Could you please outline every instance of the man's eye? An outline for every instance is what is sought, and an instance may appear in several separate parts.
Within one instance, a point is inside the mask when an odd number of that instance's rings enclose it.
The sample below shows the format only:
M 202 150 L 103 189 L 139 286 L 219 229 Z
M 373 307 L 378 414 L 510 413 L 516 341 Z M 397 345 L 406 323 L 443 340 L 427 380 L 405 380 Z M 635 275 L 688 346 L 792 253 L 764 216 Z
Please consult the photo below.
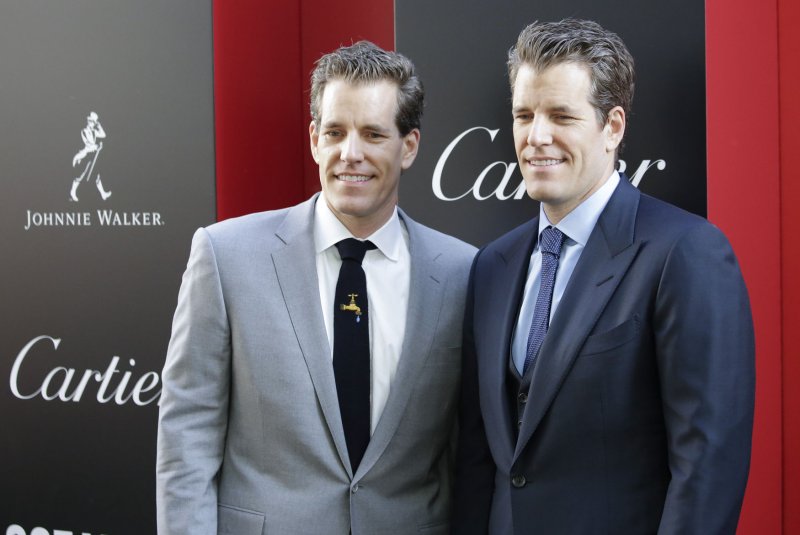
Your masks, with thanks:
M 329 137 L 339 137 L 343 134 L 340 131 L 336 130 L 331 130 L 324 132 L 324 136 Z

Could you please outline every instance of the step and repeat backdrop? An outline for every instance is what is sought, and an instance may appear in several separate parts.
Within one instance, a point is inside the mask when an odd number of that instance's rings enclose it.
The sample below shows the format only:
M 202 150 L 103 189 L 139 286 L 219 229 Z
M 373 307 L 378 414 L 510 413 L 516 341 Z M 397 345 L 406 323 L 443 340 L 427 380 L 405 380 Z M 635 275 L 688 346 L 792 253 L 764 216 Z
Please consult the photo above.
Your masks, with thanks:
M 592 19 L 621 36 L 636 60 L 636 90 L 620 167 L 641 190 L 705 217 L 706 207 L 704 1 L 680 0 L 676 3 L 640 2 L 636 0 L 500 0 L 491 2 L 480 0 L 396 0 L 396 47 L 414 61 L 427 91 L 420 152 L 414 166 L 402 177 L 400 205 L 419 221 L 480 246 L 538 214 L 538 204 L 527 198 L 513 147 L 510 91 L 505 63 L 508 49 L 513 46 L 520 31 L 532 21 L 554 21 L 568 17 Z
M 154 471 L 156 427 L 162 368 L 181 275 L 186 264 L 192 231 L 215 220 L 211 1 L 183 0 L 11 0 L 0 4 L 0 170 L 2 189 L 0 217 L 0 386 L 0 535 L 138 535 L 155 533 Z
M 3 195 L 0 213 L 0 420 L 0 535 L 138 535 L 155 533 L 154 469 L 156 429 L 163 363 L 180 279 L 193 230 L 215 219 L 212 0 L 13 0 L 0 4 L 0 172 Z M 526 23 L 569 16 L 591 18 L 622 35 L 637 61 L 637 90 L 622 167 L 638 188 L 705 216 L 704 3 L 698 0 L 679 0 L 679 4 L 642 4 L 633 0 L 579 1 L 395 0 L 396 48 L 414 60 L 427 90 L 420 156 L 402 181 L 401 205 L 418 220 L 480 246 L 536 214 L 539 207 L 526 197 L 513 148 L 506 53 Z

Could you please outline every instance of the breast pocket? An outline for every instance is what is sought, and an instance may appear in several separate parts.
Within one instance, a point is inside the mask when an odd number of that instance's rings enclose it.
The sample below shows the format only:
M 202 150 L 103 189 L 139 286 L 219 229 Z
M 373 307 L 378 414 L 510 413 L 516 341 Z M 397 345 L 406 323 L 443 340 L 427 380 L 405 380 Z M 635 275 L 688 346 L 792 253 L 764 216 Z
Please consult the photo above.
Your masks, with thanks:
M 598 355 L 621 347 L 637 337 L 640 330 L 640 320 L 638 314 L 632 318 L 613 328 L 607 331 L 589 336 L 586 340 L 580 353 L 580 356 Z

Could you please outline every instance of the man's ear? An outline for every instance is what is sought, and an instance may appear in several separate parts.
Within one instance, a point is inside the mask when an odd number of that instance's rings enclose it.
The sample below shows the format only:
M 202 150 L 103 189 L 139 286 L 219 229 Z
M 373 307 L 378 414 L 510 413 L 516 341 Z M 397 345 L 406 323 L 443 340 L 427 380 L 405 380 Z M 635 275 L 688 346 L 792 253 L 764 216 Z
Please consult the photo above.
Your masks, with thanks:
M 413 163 L 417 155 L 420 138 L 420 130 L 416 128 L 410 131 L 403 139 L 403 150 L 401 168 L 404 170 L 408 169 Z
M 607 152 L 615 152 L 621 143 L 624 136 L 626 125 L 626 119 L 624 110 L 619 106 L 615 106 L 608 113 L 604 130 L 606 133 L 606 148 Z
M 312 120 L 309 125 L 310 147 L 312 156 L 315 162 L 319 163 L 318 156 L 318 150 L 317 146 L 319 137 L 319 133 L 317 131 L 315 122 Z

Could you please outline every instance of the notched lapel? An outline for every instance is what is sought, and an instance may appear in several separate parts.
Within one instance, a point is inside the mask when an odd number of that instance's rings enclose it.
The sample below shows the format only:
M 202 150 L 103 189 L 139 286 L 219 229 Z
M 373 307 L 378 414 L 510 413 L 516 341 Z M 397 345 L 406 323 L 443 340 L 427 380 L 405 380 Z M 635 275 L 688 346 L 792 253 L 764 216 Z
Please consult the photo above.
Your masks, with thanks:
M 621 181 L 594 229 L 578 262 L 555 314 L 536 361 L 529 390 L 528 401 L 514 455 L 515 459 L 520 455 L 552 403 L 586 339 L 638 253 L 642 244 L 634 239 L 635 222 L 640 193 L 628 182 L 626 177 L 621 176 Z
M 368 472 L 380 457 L 394 435 L 406 409 L 412 391 L 418 380 L 424 366 L 430 355 L 444 301 L 445 284 L 442 271 L 436 260 L 441 253 L 430 248 L 430 244 L 421 239 L 415 223 L 401 212 L 401 218 L 405 222 L 409 237 L 411 263 L 409 297 L 405 332 L 402 350 L 395 376 L 392 383 L 386 405 L 356 473 L 356 480 Z
M 330 350 L 320 303 L 313 237 L 313 214 L 315 198 L 292 209 L 276 234 L 286 244 L 284 248 L 271 253 L 278 280 L 292 325 L 314 386 L 322 411 L 343 464 L 350 472 L 350 467 L 338 403 Z
M 505 249 L 496 251 L 489 265 L 483 270 L 491 279 L 490 283 L 482 282 L 482 288 L 490 293 L 482 296 L 481 301 L 489 304 L 475 311 L 474 324 L 483 330 L 485 339 L 493 343 L 485 348 L 481 345 L 478 353 L 490 356 L 479 361 L 479 374 L 482 408 L 487 435 L 493 437 L 490 441 L 496 460 L 502 465 L 504 461 L 510 466 L 514 443 L 515 431 L 512 426 L 512 417 L 506 394 L 506 384 L 510 355 L 511 342 L 523 291 L 527 278 L 531 252 L 535 246 L 538 224 L 538 217 L 528 223 L 518 239 Z

